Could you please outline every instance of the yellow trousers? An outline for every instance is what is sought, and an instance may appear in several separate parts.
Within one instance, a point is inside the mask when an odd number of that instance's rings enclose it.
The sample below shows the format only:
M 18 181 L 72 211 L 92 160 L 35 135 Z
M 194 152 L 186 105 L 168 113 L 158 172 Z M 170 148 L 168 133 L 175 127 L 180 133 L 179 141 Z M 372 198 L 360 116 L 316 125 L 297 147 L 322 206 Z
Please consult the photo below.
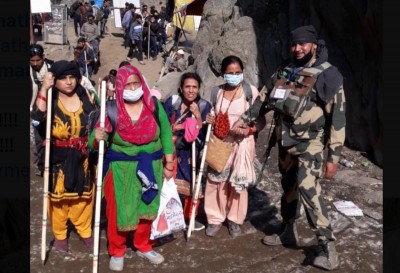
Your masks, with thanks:
M 92 221 L 94 201 L 94 192 L 90 198 L 64 199 L 57 201 L 53 201 L 49 198 L 49 203 L 48 210 L 50 222 L 52 229 L 54 235 L 57 240 L 62 240 L 66 239 L 67 235 L 67 223 L 68 219 L 72 222 L 81 238 L 89 238 L 92 234 L 92 226 L 91 228 Z

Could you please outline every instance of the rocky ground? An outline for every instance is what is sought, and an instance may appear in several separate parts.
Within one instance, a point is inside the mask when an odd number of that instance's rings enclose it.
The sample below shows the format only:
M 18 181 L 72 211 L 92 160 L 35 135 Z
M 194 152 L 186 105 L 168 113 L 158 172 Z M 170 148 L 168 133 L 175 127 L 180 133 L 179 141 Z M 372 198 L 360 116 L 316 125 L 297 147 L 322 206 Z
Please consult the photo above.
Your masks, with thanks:
M 190 243 L 186 241 L 184 231 L 159 241 L 155 249 L 165 256 L 166 260 L 162 265 L 152 265 L 138 256 L 129 248 L 126 254 L 124 272 L 158 273 L 163 272 L 219 273 L 236 272 L 260 273 L 265 272 L 323 272 L 309 265 L 309 259 L 312 255 L 316 241 L 315 237 L 309 228 L 305 215 L 298 221 L 300 242 L 297 248 L 289 248 L 281 246 L 269 247 L 262 244 L 261 240 L 265 235 L 274 232 L 280 219 L 279 215 L 281 190 L 280 185 L 280 175 L 277 168 L 277 151 L 274 147 L 260 183 L 249 190 L 249 207 L 246 222 L 242 225 L 243 235 L 233 239 L 229 235 L 227 227 L 223 228 L 215 238 L 206 237 L 204 230 L 192 233 Z M 340 165 L 335 179 L 321 181 L 323 197 L 328 205 L 330 218 L 337 238 L 337 249 L 340 254 L 340 268 L 334 272 L 383 272 L 382 265 L 383 251 L 382 238 L 383 228 L 382 213 L 383 201 L 382 197 L 383 179 L 383 170 L 368 160 L 363 153 L 344 148 L 342 156 L 356 164 L 351 168 Z M 77 235 L 72 229 L 70 235 L 70 254 L 58 254 L 51 246 L 53 238 L 49 224 L 47 228 L 47 238 L 48 254 L 46 264 L 42 266 L 40 254 L 41 248 L 42 191 L 43 179 L 34 175 L 34 148 L 31 144 L 31 226 L 30 230 L 31 242 L 31 254 L 30 258 L 31 272 L 41 272 L 45 273 L 56 272 L 92 272 L 92 255 L 79 240 Z M 122 30 L 114 28 L 114 23 L 110 20 L 108 32 L 100 44 L 102 65 L 97 75 L 91 78 L 97 82 L 99 76 L 105 76 L 111 68 L 117 68 L 119 63 L 125 59 L 127 51 L 122 45 Z M 68 34 L 70 45 L 56 45 L 44 44 L 47 57 L 54 60 L 72 59 L 72 46 L 77 42 L 73 31 L 72 22 L 68 22 Z M 163 60 L 159 57 L 156 61 L 146 61 L 147 65 L 141 66 L 135 59 L 130 62 L 143 72 L 151 87 L 158 80 Z M 338 212 L 332 204 L 339 199 L 353 201 L 363 212 L 365 216 L 349 217 Z M 107 243 L 104 226 L 101 230 L 99 272 L 111 272 L 108 268 L 109 257 L 107 253 Z M 257 157 L 254 163 L 258 174 L 261 167 L 262 157 L 266 147 L 268 128 L 262 131 L 257 142 Z M 199 220 L 206 224 L 204 213 L 200 208 Z

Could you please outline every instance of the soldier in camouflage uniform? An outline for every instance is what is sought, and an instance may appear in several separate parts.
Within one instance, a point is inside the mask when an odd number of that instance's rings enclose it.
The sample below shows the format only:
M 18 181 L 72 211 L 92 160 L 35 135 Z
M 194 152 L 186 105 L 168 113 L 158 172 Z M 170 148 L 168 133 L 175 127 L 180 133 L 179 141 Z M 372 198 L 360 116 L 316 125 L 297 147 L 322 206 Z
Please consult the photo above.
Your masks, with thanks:
M 263 237 L 263 243 L 270 245 L 296 245 L 297 237 L 295 221 L 300 215 L 300 208 L 303 203 L 309 224 L 314 231 L 318 239 L 318 253 L 313 261 L 313 265 L 327 270 L 336 269 L 339 265 L 338 256 L 335 249 L 335 239 L 324 202 L 320 195 L 321 189 L 319 178 L 332 178 L 335 174 L 345 137 L 345 97 L 343 87 L 343 78 L 338 70 L 327 62 L 328 55 L 324 40 L 318 40 L 315 28 L 311 26 L 303 26 L 291 32 L 291 50 L 293 57 L 290 63 L 276 72 L 261 91 L 259 96 L 252 106 L 234 126 L 237 130 L 245 128 L 260 115 L 265 115 L 268 110 L 273 110 L 276 123 L 275 131 L 279 149 L 279 169 L 282 175 L 281 183 L 284 193 L 281 199 L 281 212 L 283 220 L 283 233 Z M 326 146 L 328 147 L 327 159 L 324 163 L 323 152 Z

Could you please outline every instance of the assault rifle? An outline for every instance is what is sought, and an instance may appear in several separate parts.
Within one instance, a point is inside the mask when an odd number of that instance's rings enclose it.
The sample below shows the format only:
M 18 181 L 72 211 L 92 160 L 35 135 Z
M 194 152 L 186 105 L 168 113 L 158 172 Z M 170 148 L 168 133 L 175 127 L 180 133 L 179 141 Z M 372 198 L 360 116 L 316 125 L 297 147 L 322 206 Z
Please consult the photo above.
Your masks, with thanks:
M 264 161 L 261 169 L 256 181 L 254 185 L 255 187 L 260 182 L 263 175 L 264 170 L 267 164 L 268 159 L 271 151 L 274 146 L 275 146 L 276 142 L 276 135 L 274 123 L 274 118 L 273 116 L 271 123 L 269 132 L 268 137 L 268 145 L 264 154 Z

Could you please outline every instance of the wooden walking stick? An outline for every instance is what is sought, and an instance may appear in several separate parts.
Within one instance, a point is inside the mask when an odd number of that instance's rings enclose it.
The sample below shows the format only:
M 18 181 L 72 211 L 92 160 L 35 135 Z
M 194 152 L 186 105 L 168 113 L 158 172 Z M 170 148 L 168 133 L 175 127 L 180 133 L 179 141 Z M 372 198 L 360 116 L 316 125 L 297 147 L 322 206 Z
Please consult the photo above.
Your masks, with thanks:
M 50 161 L 50 149 L 51 129 L 52 107 L 52 88 L 49 88 L 47 96 L 47 107 L 46 128 L 45 151 L 44 176 L 43 201 L 43 208 L 42 227 L 42 231 L 41 254 L 41 259 L 44 265 L 46 255 L 46 235 L 47 221 L 48 199 L 48 187 L 49 183 Z
M 179 22 L 181 25 L 181 33 L 180 31 L 179 36 L 178 43 L 181 38 L 183 33 L 184 38 L 185 36 L 186 42 L 188 39 L 188 37 L 187 39 L 186 34 L 184 30 L 183 29 L 184 24 L 185 26 L 186 18 L 186 14 L 183 18 L 183 22 L 182 24 L 182 19 L 180 15 L 180 13 L 178 16 Z
M 86 77 L 89 78 L 88 71 L 87 58 L 86 51 L 84 51 L 85 64 L 86 70 Z
M 97 94 L 100 98 L 101 100 L 101 84 L 102 80 L 103 79 L 99 78 L 98 85 L 98 89 L 96 90 L 97 92 Z
M 197 182 L 195 186 L 195 192 L 192 198 L 192 207 L 190 220 L 187 233 L 187 242 L 188 244 L 191 235 L 192 229 L 192 227 L 194 227 L 195 214 L 195 210 L 197 205 L 198 199 L 199 194 L 201 185 L 201 181 L 204 170 L 205 161 L 207 150 L 208 144 L 210 137 L 212 124 L 208 124 L 207 133 L 206 135 L 204 148 L 200 166 L 199 174 L 197 178 Z
M 94 233 L 94 237 L 93 260 L 93 273 L 97 273 L 98 271 L 99 250 L 99 246 L 100 220 L 101 204 L 102 184 L 102 175 L 104 155 L 104 140 L 100 140 L 99 143 L 98 161 L 97 168 L 96 195 L 95 210 Z M 100 120 L 100 127 L 104 128 L 105 124 L 106 92 L 106 81 L 101 81 L 101 97 Z
M 185 14 L 184 19 L 182 23 L 181 15 L 181 11 L 179 10 L 177 10 L 177 16 L 180 26 L 181 31 L 180 32 L 178 37 L 177 44 L 178 44 L 180 39 L 182 35 L 183 34 L 187 42 L 188 38 L 186 36 L 185 32 L 184 31 L 184 25 L 186 20 L 186 16 Z
M 150 58 L 150 20 L 148 23 L 148 52 L 147 57 L 149 61 Z

